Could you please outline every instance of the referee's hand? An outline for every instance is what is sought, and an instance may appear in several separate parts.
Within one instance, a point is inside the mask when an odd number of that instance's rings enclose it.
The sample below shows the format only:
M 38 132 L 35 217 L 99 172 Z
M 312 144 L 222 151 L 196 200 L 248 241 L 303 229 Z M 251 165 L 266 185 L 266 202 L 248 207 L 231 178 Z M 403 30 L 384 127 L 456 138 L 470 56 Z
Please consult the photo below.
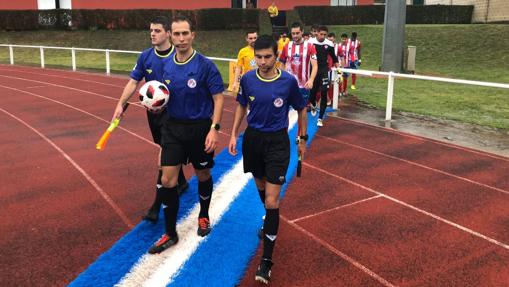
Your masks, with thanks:
M 213 152 L 216 148 L 218 144 L 218 131 L 212 128 L 209 132 L 206 138 L 205 143 L 205 149 L 204 149 L 206 153 L 209 153 Z
M 235 156 L 237 155 L 236 144 L 237 141 L 235 137 L 233 135 L 231 138 L 230 136 L 230 141 L 229 143 L 228 150 L 231 155 Z

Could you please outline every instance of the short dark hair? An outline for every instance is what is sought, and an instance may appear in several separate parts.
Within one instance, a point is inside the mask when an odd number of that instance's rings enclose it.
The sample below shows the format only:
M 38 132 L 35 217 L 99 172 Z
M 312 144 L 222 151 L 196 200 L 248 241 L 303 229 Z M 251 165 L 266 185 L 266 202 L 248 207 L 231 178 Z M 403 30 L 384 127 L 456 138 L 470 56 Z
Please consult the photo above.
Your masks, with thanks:
M 357 37 L 357 33 L 356 32 L 352 32 L 352 36 L 351 34 L 352 38 L 352 39 L 356 39 Z
M 317 24 L 312 24 L 310 28 L 312 30 L 318 30 L 319 29 L 319 25 Z
M 305 32 L 304 31 L 303 36 L 310 36 L 310 33 L 309 32 Z
M 255 29 L 250 29 L 246 31 L 245 35 L 247 36 L 249 34 L 253 33 L 257 33 L 259 32 Z
M 323 25 L 322 25 L 318 27 L 318 31 L 323 31 L 328 32 L 328 30 L 327 26 Z
M 170 30 L 170 22 L 168 18 L 169 17 L 163 16 L 156 16 L 149 22 L 152 24 L 160 24 L 162 25 L 164 30 L 166 31 Z
M 341 38 L 348 38 L 348 35 L 345 33 L 344 32 L 341 36 Z
M 178 22 L 187 22 L 189 24 L 190 30 L 192 33 L 194 30 L 194 26 L 191 20 L 187 17 L 183 15 L 176 15 L 172 20 L 171 24 Z M 170 25 L 170 29 L 171 31 L 171 27 Z
M 336 37 L 335 34 L 336 33 L 331 32 L 326 36 L 329 37 Z
M 293 23 L 292 23 L 290 27 L 291 27 L 292 30 L 294 28 L 298 28 L 302 31 L 303 30 L 302 25 L 300 22 L 295 22 Z
M 271 36 L 267 35 L 260 35 L 262 36 L 258 37 L 254 44 L 254 51 L 271 48 L 276 56 L 277 52 L 277 43 Z

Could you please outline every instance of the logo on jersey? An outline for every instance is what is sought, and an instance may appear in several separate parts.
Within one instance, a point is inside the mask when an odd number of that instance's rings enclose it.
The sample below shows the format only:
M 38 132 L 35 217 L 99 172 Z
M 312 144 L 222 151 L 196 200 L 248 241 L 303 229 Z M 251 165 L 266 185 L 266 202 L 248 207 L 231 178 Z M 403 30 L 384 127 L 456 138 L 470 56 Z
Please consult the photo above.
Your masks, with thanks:
M 257 67 L 256 60 L 255 59 L 251 59 L 249 63 L 249 64 L 252 68 L 256 68 Z
M 301 63 L 301 58 L 300 54 L 294 54 L 292 58 L 292 63 L 295 65 L 300 65 Z
M 279 176 L 279 178 L 278 178 L 281 183 L 283 183 L 285 180 L 285 176 Z
M 152 70 L 150 69 L 146 69 L 147 73 L 150 74 L 152 73 Z
M 170 84 L 171 81 L 168 79 L 166 80 L 165 81 L 165 82 L 167 85 Z
M 282 107 L 284 102 L 283 99 L 279 98 L 276 98 L 273 103 L 276 108 L 278 108 Z
M 249 98 L 251 102 L 255 100 L 255 97 L 253 96 L 249 96 Z
M 197 84 L 195 80 L 193 79 L 189 79 L 187 83 L 188 87 L 191 88 L 195 88 Z

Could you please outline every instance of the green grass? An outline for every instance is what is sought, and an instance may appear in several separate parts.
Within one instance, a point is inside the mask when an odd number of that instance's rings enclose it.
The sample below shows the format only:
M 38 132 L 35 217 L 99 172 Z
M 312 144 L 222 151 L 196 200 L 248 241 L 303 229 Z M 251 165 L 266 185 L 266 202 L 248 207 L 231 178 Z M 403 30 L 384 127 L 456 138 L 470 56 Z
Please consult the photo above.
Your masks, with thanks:
M 406 45 L 417 46 L 416 74 L 504 83 L 509 83 L 509 36 L 509 25 L 478 25 L 406 25 Z M 394 110 L 471 123 L 509 131 L 509 90 L 408 79 L 397 79 L 395 83 Z M 0 43 L 112 49 L 141 51 L 150 45 L 147 31 L 100 31 L 54 31 L 0 32 Z M 195 41 L 195 48 L 204 55 L 228 58 L 235 58 L 239 49 L 245 45 L 243 30 L 232 31 L 198 31 Z M 360 25 L 358 26 L 329 26 L 330 31 L 335 32 L 338 37 L 343 32 L 350 33 L 356 30 L 363 44 L 362 56 L 363 60 L 362 69 L 378 70 L 381 63 L 383 25 Z M 378 108 L 384 108 L 386 103 L 387 79 L 358 78 L 357 89 L 354 93 L 362 102 Z M 77 61 L 78 69 L 94 69 L 105 70 L 104 53 L 92 52 L 77 52 Z M 132 69 L 137 55 L 110 53 L 112 71 L 126 73 Z M 46 66 L 71 66 L 70 51 L 54 51 L 46 50 Z M 15 62 L 19 64 L 39 65 L 39 50 L 15 48 Z M 228 66 L 226 62 L 215 61 L 225 80 L 228 80 Z M 9 63 L 8 49 L 0 46 L 0 63 Z

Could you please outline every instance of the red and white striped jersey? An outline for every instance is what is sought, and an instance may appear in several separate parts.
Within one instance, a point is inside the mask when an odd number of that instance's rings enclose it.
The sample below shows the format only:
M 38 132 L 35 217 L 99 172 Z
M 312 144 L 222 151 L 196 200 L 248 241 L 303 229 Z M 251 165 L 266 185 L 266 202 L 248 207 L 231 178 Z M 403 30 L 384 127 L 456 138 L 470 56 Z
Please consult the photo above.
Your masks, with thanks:
M 341 42 L 337 44 L 337 54 L 338 58 L 343 66 L 348 66 L 350 53 L 349 49 L 350 45 L 350 39 L 349 39 L 345 42 Z
M 303 88 L 306 82 L 308 81 L 311 70 L 310 61 L 312 59 L 316 59 L 316 50 L 313 44 L 312 44 L 307 41 L 303 41 L 302 43 L 298 44 L 293 41 L 291 41 L 285 45 L 280 56 L 280 61 L 284 64 L 285 70 L 294 76 L 297 80 L 299 87 Z
M 361 42 L 357 39 L 353 41 L 350 38 L 349 41 L 349 48 L 350 58 L 349 60 L 353 62 L 354 61 L 359 60 L 359 57 L 358 57 L 360 49 L 361 49 Z

